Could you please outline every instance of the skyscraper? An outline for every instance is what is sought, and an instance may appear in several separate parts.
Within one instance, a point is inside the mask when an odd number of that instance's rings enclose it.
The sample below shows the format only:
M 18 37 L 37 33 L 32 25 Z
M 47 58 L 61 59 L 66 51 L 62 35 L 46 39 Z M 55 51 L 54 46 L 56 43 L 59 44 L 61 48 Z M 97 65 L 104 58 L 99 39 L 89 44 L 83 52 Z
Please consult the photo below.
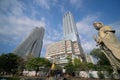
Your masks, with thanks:
M 33 30 L 27 38 L 13 51 L 13 53 L 18 55 L 24 58 L 30 55 L 31 56 L 35 57 L 39 57 L 41 52 L 43 41 L 44 32 L 44 28 L 42 27 L 37 27 L 34 29 Z
M 78 42 L 80 55 L 84 62 L 85 58 L 84 52 L 81 45 L 79 36 L 75 22 L 73 16 L 70 12 L 67 12 L 63 17 L 63 28 L 64 40 L 72 40 L 74 43 L 74 41 Z
M 64 39 L 66 40 L 79 41 L 79 37 L 76 25 L 74 21 L 73 15 L 69 12 L 67 12 L 63 17 L 63 31 Z

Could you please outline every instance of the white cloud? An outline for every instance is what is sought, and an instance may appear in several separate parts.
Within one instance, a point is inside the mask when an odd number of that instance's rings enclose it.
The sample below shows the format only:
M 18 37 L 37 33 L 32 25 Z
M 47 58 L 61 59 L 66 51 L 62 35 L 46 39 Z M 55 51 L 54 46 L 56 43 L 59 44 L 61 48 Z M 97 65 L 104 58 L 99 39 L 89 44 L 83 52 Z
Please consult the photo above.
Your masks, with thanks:
M 82 7 L 83 3 L 83 0 L 70 0 L 70 4 L 71 4 L 77 8 L 77 9 Z
M 35 1 L 39 6 L 43 8 L 50 9 L 50 5 L 49 0 L 35 0 Z
M 37 5 L 45 9 L 48 9 L 48 11 L 51 7 L 52 6 L 56 5 L 57 1 L 58 0 L 34 0 L 35 2 L 36 4 L 37 2 Z
M 80 21 L 76 23 L 80 37 L 81 43 L 83 48 L 86 53 L 89 53 L 92 49 L 96 47 L 95 42 L 93 39 L 94 34 L 98 33 L 97 32 L 94 28 L 92 23 L 96 21 L 97 20 L 98 20 L 99 15 L 94 15 L 96 16 L 90 15 L 87 16 Z
M 97 43 L 93 40 L 92 39 L 94 38 L 91 38 L 91 41 L 90 39 L 88 40 L 80 38 L 82 39 L 81 42 L 83 48 L 85 52 L 86 53 L 90 53 L 90 52 L 92 49 L 97 47 L 96 44 Z M 84 37 L 83 36 L 83 38 L 84 38 Z
M 45 26 L 45 22 L 41 20 L 33 20 L 27 17 L 23 16 L 22 16 L 18 18 L 17 18 L 14 16 L 7 16 L 9 17 L 5 16 L 7 17 L 3 16 L 5 17 L 1 17 L 1 20 L 3 20 L 3 22 L 0 21 L 1 24 L 2 22 L 2 25 L 0 25 L 4 28 L 0 29 L 0 34 L 4 35 L 5 36 L 11 36 L 12 41 L 15 36 L 16 38 L 14 39 L 19 39 L 17 38 L 22 37 L 29 33 L 34 27 L 39 26 L 37 27 L 43 26 L 44 27 Z
M 45 21 L 44 17 L 43 19 L 42 17 L 41 20 L 32 19 L 28 17 L 23 15 L 23 13 L 24 15 L 23 10 L 26 8 L 22 6 L 24 5 L 23 3 L 16 0 L 12 1 L 6 0 L 2 0 L 0 3 L 0 27 L 1 27 L 0 31 L 0 35 L 1 37 L 0 42 L 9 43 L 14 44 L 12 43 L 16 44 L 17 41 L 22 38 L 26 36 L 33 28 L 37 26 L 39 27 L 40 26 L 44 26 L 42 27 L 46 26 Z
M 62 5 L 60 5 L 61 12 L 64 13 L 65 13 L 65 7 Z
M 15 0 L 9 1 L 11 0 L 1 0 L 0 3 L 0 10 L 4 13 L 8 15 L 13 15 L 17 16 L 22 15 L 23 12 L 22 12 L 24 8 L 23 6 L 25 6 L 19 1 Z M 5 12 L 9 11 L 8 12 L 8 13 Z
M 70 3 L 73 4 L 77 4 L 79 1 L 81 4 L 82 0 L 70 0 Z
M 89 32 L 89 33 L 94 30 L 92 23 L 96 21 L 97 20 L 99 16 L 95 16 L 89 15 L 88 16 L 84 18 L 80 21 L 76 23 L 78 30 L 80 34 L 85 34 Z M 81 32 L 81 30 L 82 30 L 82 31 Z
M 62 40 L 62 31 L 61 30 L 57 30 L 53 28 L 49 28 L 49 26 L 46 26 L 47 30 L 46 28 L 46 33 L 44 37 L 44 46 L 48 46 L 46 45 L 50 44 L 54 42 L 58 42 L 56 41 Z

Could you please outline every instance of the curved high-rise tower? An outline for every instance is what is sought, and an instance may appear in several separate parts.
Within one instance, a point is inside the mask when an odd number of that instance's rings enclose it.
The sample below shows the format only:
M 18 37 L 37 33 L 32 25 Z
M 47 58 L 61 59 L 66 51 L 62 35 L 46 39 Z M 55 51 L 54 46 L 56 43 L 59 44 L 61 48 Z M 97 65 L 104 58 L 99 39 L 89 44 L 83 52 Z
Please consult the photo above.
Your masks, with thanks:
M 13 51 L 13 53 L 18 55 L 24 58 L 25 57 L 30 55 L 31 56 L 35 57 L 39 57 L 40 55 L 43 43 L 44 32 L 44 28 L 42 27 L 37 27 L 34 29 L 33 30 L 27 38 Z

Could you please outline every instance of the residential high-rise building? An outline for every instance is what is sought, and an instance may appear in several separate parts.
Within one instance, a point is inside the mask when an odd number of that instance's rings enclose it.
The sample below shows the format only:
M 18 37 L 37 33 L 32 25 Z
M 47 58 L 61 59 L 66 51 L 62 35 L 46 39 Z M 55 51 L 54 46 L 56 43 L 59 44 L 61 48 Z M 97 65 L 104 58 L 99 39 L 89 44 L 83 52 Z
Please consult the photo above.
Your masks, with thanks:
M 72 40 L 73 42 L 76 41 L 79 46 L 79 53 L 81 54 L 79 54 L 84 62 L 85 60 L 85 55 L 81 45 L 79 36 L 78 32 L 75 21 L 74 20 L 73 15 L 69 12 L 67 12 L 63 17 L 63 28 L 64 40 Z
M 75 56 L 76 53 L 76 55 L 81 54 L 79 52 L 79 48 L 77 47 L 79 47 L 77 43 L 77 42 L 74 41 L 73 43 L 71 40 L 64 40 L 56 42 L 52 44 L 50 44 L 48 45 L 46 51 L 46 58 L 55 63 L 59 65 L 64 66 L 64 64 L 65 64 L 69 61 L 65 58 L 69 56 L 79 58 L 79 56 Z
M 40 55 L 43 43 L 44 32 L 44 28 L 42 27 L 37 27 L 34 29 L 33 30 L 27 38 L 13 51 L 13 53 L 18 55 L 19 56 L 24 58 L 28 56 L 37 57 L 41 56 Z

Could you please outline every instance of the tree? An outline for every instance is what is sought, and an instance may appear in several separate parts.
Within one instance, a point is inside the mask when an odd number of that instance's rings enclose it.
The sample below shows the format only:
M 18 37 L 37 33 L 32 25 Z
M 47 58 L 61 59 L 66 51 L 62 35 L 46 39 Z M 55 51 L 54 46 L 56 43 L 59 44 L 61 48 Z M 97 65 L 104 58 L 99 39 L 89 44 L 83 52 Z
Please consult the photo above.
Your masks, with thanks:
M 83 64 L 79 58 L 74 58 L 73 63 L 76 71 L 79 70 L 83 70 L 84 67 Z
M 73 75 L 72 74 L 75 70 L 75 68 L 72 62 L 72 60 L 71 56 L 68 56 L 67 58 L 68 62 L 65 66 L 64 68 L 66 69 L 66 73 L 68 73 L 69 75 Z
M 65 65 L 66 73 L 67 73 L 71 75 L 72 75 L 72 74 L 75 70 L 75 69 L 74 65 L 70 62 L 69 62 Z
M 70 74 L 76 71 L 88 71 L 94 68 L 94 64 L 85 62 L 80 62 L 82 61 L 78 58 L 74 58 L 73 61 L 71 57 L 67 57 L 68 61 L 68 62 L 65 66 L 66 72 Z
M 109 61 L 102 51 L 100 49 L 96 48 L 94 49 L 89 53 L 98 60 L 97 64 L 102 65 L 110 65 Z
M 90 53 L 93 57 L 95 57 L 98 61 L 96 66 L 97 70 L 101 71 L 102 70 L 106 70 L 110 72 L 112 71 L 112 68 L 110 64 L 108 59 L 107 58 L 101 50 L 97 48 L 93 49 Z
M 38 72 L 40 67 L 49 68 L 50 68 L 51 64 L 50 61 L 44 58 L 34 58 L 30 59 L 28 62 L 27 60 L 26 67 L 28 70 L 35 70 L 36 71 L 36 75 L 37 77 L 37 72 Z
M 13 75 L 18 72 L 18 70 L 22 64 L 23 61 L 24 63 L 24 60 L 20 57 L 12 53 L 7 53 L 9 54 L 2 54 L 0 57 L 0 70 L 7 73 L 8 74 L 13 74 Z

